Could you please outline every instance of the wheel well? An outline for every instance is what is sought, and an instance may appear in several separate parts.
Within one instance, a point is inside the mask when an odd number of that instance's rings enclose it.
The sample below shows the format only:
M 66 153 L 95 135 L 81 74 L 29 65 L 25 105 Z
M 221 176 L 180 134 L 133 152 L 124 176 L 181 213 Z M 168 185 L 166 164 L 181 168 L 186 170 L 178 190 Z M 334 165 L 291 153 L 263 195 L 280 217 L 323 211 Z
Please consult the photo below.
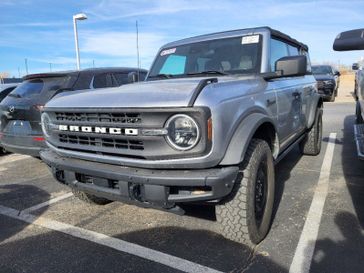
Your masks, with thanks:
M 278 155 L 279 149 L 279 142 L 277 134 L 274 126 L 270 122 L 266 122 L 262 124 L 261 124 L 255 132 L 253 136 L 253 138 L 261 139 L 266 141 L 270 147 L 272 151 L 273 156 L 275 159 Z

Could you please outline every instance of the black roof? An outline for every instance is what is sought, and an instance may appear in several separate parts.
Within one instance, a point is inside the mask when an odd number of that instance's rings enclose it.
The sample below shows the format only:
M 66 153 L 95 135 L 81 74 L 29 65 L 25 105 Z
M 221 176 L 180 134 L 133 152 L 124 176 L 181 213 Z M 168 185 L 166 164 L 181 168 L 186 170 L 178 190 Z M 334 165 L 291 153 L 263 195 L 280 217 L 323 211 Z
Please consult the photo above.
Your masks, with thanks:
M 82 73 L 91 74 L 97 74 L 111 72 L 116 72 L 127 73 L 135 71 L 139 70 L 137 69 L 139 68 L 131 67 L 102 67 L 98 68 L 90 68 L 79 70 L 60 71 L 56 72 L 39 73 L 33 74 L 29 74 L 23 77 L 23 81 L 24 80 L 39 78 L 59 77 L 66 76 L 74 74 Z M 145 69 L 139 69 L 140 72 L 144 72 L 146 73 L 149 72 Z
M 277 30 L 271 28 L 267 26 L 263 26 L 263 27 L 240 29 L 225 31 L 207 34 L 197 36 L 184 39 L 169 43 L 163 46 L 163 48 L 166 48 L 174 46 L 178 46 L 184 44 L 190 43 L 197 42 L 200 40 L 207 40 L 217 38 L 221 38 L 232 37 L 237 35 L 250 33 L 251 34 L 258 32 L 262 32 L 264 31 L 269 32 L 275 37 L 284 39 L 306 50 L 307 51 L 308 50 L 308 46 Z

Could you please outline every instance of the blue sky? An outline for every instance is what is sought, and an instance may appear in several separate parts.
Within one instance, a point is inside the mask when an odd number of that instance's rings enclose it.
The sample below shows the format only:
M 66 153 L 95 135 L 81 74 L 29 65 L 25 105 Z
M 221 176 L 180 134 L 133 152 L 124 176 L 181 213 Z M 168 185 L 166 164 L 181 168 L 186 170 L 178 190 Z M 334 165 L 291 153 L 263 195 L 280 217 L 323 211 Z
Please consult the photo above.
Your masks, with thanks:
M 53 71 L 75 68 L 75 54 L 72 21 L 72 15 L 84 11 L 89 19 L 78 23 L 82 68 L 92 67 L 94 61 L 96 66 L 136 66 L 135 20 L 139 22 L 141 66 L 145 69 L 149 67 L 159 47 L 165 43 L 187 37 L 219 31 L 266 25 L 279 30 L 307 44 L 310 48 L 311 60 L 316 63 L 326 62 L 350 64 L 364 56 L 364 52 L 334 52 L 331 44 L 338 33 L 350 29 L 364 27 L 364 1 L 275 1 L 201 0 L 197 1 L 181 0 L 141 0 L 137 1 L 127 0 L 82 0 L 78 1 L 72 0 L 55 1 L 51 0 L 0 0 L 0 72 L 8 72 L 13 76 L 24 75 L 25 71 L 24 59 L 28 58 L 29 73 L 49 71 L 51 62 Z

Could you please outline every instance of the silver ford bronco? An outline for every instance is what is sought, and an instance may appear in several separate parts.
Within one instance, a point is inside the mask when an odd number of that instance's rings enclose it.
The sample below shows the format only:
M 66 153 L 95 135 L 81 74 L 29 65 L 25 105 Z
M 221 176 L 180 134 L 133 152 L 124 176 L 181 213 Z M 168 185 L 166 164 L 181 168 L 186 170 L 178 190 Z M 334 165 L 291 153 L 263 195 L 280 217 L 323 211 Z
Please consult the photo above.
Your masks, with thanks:
M 275 191 L 275 164 L 298 143 L 302 154 L 317 155 L 321 148 L 322 114 L 323 103 L 317 91 L 316 82 L 311 72 L 307 46 L 280 32 L 267 27 L 261 27 L 203 35 L 170 43 L 162 47 L 155 58 L 145 82 L 127 85 L 112 89 L 90 92 L 79 92 L 69 95 L 60 95 L 47 103 L 42 116 L 42 125 L 49 149 L 41 152 L 41 157 L 50 167 L 55 178 L 72 188 L 74 195 L 85 201 L 100 204 L 117 201 L 183 214 L 182 203 L 201 203 L 215 206 L 218 229 L 225 237 L 238 242 L 253 245 L 262 241 L 270 229 Z

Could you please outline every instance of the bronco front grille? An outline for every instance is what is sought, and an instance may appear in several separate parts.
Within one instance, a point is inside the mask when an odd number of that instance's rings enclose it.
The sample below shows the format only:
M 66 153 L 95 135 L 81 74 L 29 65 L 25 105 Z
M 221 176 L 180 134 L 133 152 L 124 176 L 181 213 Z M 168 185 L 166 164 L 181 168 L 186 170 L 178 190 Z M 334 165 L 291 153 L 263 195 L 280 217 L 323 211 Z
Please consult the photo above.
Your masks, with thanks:
M 57 121 L 77 122 L 81 122 L 104 123 L 110 123 L 131 124 L 138 124 L 142 122 L 140 113 L 84 113 L 56 112 L 55 117 Z
M 72 144 L 86 146 L 100 147 L 118 149 L 140 150 L 144 150 L 144 145 L 143 141 L 137 140 L 124 139 L 104 138 L 100 138 L 74 135 L 60 134 L 59 137 L 59 142 L 67 144 Z

